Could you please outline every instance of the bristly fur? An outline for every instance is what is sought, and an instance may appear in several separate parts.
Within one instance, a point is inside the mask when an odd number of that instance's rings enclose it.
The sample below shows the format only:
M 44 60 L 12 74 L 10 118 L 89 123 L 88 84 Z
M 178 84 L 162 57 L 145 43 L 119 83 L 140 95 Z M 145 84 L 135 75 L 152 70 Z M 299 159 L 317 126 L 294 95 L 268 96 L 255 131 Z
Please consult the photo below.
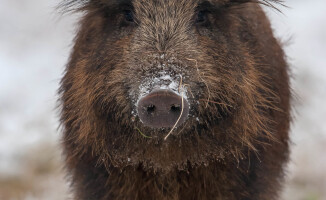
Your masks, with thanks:
M 83 11 L 91 7 L 100 7 L 106 5 L 106 3 L 110 1 L 115 1 L 113 0 L 64 0 L 59 4 L 58 8 L 61 12 L 65 13 L 70 12 Z M 281 11 L 274 4 L 278 4 L 282 6 L 286 6 L 282 3 L 285 1 L 281 0 L 226 0 L 225 3 L 229 5 L 229 6 L 242 4 L 247 3 L 256 3 L 264 5 L 275 9 L 279 11 Z
M 282 182 L 284 165 L 288 156 L 288 134 L 290 115 L 289 100 L 290 96 L 287 67 L 283 52 L 278 42 L 273 36 L 269 22 L 262 9 L 260 3 L 272 7 L 283 2 L 275 0 L 208 0 L 206 7 L 201 0 L 132 0 L 132 5 L 119 5 L 124 0 L 67 0 L 60 5 L 67 10 L 84 12 L 73 50 L 60 86 L 61 120 L 64 129 L 63 140 L 64 152 L 67 168 L 71 176 L 76 199 L 182 199 L 275 200 Z M 171 130 L 150 128 L 143 124 L 135 111 L 142 90 L 152 91 L 155 83 L 154 79 L 160 77 L 163 72 L 169 74 L 174 81 L 184 86 L 190 107 L 189 116 L 185 123 L 174 129 L 166 140 L 163 139 Z M 134 21 L 126 17 L 126 11 L 134 17 Z M 198 15 L 204 15 L 204 19 L 197 21 Z

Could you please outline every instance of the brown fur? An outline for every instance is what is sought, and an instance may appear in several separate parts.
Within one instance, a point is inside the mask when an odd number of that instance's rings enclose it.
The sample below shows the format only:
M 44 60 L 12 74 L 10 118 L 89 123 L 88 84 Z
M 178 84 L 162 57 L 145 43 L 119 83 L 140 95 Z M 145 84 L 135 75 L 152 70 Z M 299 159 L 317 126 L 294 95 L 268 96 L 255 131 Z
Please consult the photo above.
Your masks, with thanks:
M 262 200 L 277 199 L 283 177 L 283 168 L 288 158 L 289 90 L 287 66 L 282 49 L 273 35 L 268 20 L 258 3 L 269 4 L 273 1 L 227 0 L 210 0 L 209 10 L 203 23 L 196 23 L 200 0 L 99 0 L 71 1 L 64 3 L 67 8 L 77 7 L 85 13 L 60 89 L 62 108 L 61 121 L 64 128 L 63 142 L 67 168 L 71 177 L 76 199 L 212 199 L 235 200 L 243 199 Z M 144 126 L 133 112 L 140 94 L 140 85 L 150 77 L 156 77 L 162 63 L 175 80 L 180 81 L 180 76 L 189 96 L 188 100 L 191 108 L 188 120 L 182 125 L 176 128 L 166 141 L 162 140 L 170 130 L 166 129 L 152 129 Z M 135 22 L 126 22 L 123 13 L 126 8 L 134 11 Z

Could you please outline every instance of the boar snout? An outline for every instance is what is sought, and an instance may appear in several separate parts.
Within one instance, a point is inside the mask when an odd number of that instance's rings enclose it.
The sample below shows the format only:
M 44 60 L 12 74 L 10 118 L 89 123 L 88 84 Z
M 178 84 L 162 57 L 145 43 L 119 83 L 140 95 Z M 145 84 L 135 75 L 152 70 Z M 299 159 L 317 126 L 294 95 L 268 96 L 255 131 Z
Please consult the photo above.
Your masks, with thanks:
M 143 124 L 150 127 L 155 128 L 172 128 L 177 122 L 177 126 L 185 122 L 188 116 L 189 112 L 189 104 L 186 99 L 170 90 L 156 90 L 141 98 L 138 103 L 137 108 L 139 117 Z

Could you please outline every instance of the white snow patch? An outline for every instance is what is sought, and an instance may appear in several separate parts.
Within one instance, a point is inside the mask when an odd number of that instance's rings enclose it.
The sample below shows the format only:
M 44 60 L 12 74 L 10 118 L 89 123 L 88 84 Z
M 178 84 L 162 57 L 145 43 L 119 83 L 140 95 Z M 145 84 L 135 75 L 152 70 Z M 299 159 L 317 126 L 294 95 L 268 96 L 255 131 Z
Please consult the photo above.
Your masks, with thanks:
M 151 78 L 147 78 L 139 87 L 139 91 L 140 91 L 137 102 L 138 103 L 140 99 L 148 94 L 153 91 L 163 89 L 170 90 L 181 96 L 186 100 L 188 100 L 187 91 L 187 87 L 182 84 L 180 85 L 181 78 L 182 76 L 172 78 L 172 76 L 166 71 L 159 71 L 161 72 L 156 73 L 160 75 L 159 77 Z

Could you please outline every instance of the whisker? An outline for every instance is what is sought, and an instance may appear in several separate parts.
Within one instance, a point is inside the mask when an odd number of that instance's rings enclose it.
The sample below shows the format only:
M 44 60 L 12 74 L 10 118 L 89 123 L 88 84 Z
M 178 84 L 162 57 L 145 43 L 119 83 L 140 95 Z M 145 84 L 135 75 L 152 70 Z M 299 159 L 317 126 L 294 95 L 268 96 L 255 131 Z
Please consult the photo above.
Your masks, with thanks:
M 164 140 L 166 140 L 171 134 L 177 125 L 181 118 L 183 114 L 184 110 L 184 102 L 183 97 L 183 93 L 182 91 L 181 96 L 182 100 L 181 111 L 180 115 L 176 122 L 172 128 L 166 136 L 165 136 Z M 180 92 L 180 87 L 182 90 L 182 76 L 179 77 L 181 77 L 180 81 L 179 90 Z
M 198 64 L 197 60 L 193 59 L 187 58 L 188 60 L 193 61 L 195 62 L 195 66 L 197 70 L 198 75 L 199 77 L 205 85 L 208 91 L 208 96 L 205 108 L 209 107 L 208 106 L 208 103 L 210 99 L 211 94 L 210 91 L 210 90 L 207 83 L 206 82 L 202 77 L 199 70 L 198 65 Z

